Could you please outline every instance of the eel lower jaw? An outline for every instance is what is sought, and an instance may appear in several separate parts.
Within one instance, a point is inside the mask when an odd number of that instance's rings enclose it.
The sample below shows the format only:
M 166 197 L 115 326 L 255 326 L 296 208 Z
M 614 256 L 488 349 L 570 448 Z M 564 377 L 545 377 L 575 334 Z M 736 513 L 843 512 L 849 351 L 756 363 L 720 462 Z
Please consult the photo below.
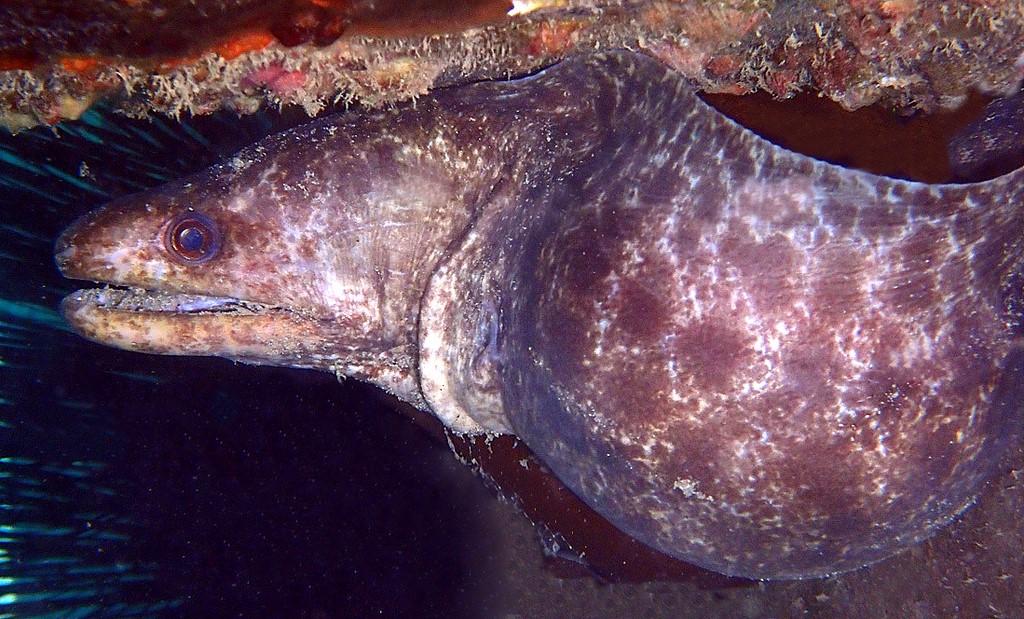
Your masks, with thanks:
M 220 356 L 248 362 L 313 367 L 322 366 L 319 347 L 323 340 L 322 323 L 288 308 L 233 298 L 174 293 L 133 288 L 106 287 L 80 290 L 69 295 L 61 302 L 61 313 L 73 329 L 88 339 L 127 350 L 159 354 Z

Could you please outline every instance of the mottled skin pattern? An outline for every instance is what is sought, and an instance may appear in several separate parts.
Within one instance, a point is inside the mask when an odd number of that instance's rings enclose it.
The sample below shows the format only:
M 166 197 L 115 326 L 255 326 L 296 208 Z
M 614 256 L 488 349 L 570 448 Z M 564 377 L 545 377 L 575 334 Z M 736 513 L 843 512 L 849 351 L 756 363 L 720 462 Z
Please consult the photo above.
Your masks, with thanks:
M 375 381 L 463 432 L 511 431 L 523 438 L 561 480 L 620 528 L 661 551 L 721 572 L 757 578 L 812 578 L 880 560 L 930 535 L 970 504 L 1008 446 L 1020 439 L 1024 382 L 1024 172 L 980 184 L 935 186 L 896 181 L 830 166 L 775 147 L 707 108 L 681 80 L 650 58 L 623 53 L 570 60 L 529 79 L 445 91 L 394 111 L 326 118 L 241 153 L 235 161 L 185 182 L 112 204 L 76 225 L 59 240 L 57 262 L 68 276 L 217 299 L 113 291 L 72 295 L 64 304 L 69 322 L 89 337 L 126 348 L 176 354 L 215 354 L 252 362 L 322 368 Z M 166 245 L 166 228 L 190 208 L 210 218 L 224 238 L 220 251 L 202 264 L 183 264 Z

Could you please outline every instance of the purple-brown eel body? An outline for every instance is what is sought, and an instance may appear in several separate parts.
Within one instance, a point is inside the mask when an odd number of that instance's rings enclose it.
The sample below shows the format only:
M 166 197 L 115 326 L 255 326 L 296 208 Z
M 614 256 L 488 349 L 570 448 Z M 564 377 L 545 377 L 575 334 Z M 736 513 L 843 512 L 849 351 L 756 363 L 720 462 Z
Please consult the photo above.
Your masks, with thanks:
M 643 55 L 617 53 L 571 59 L 529 78 L 443 90 L 396 109 L 328 117 L 272 138 L 197 176 L 107 205 L 78 222 L 58 241 L 57 262 L 65 275 L 119 286 L 73 293 L 62 306 L 69 323 L 92 340 L 145 352 L 221 356 L 253 363 L 319 368 L 368 380 L 433 413 L 457 433 L 513 432 L 525 441 L 566 485 L 622 530 L 661 551 L 722 573 L 757 578 L 814 577 L 859 567 L 884 558 L 933 534 L 972 502 L 1009 447 L 1020 440 L 1024 397 L 1024 171 L 976 184 L 928 186 L 842 169 L 776 147 L 708 108 L 675 74 Z

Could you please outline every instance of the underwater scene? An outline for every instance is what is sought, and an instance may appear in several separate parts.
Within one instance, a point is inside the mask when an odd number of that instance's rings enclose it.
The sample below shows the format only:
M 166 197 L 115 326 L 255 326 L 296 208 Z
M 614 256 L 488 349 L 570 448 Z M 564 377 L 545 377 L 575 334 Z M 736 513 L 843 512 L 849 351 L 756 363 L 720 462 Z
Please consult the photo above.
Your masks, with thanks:
M 472 472 L 457 462 L 448 449 L 395 410 L 382 394 L 352 380 L 342 384 L 329 374 L 239 366 L 222 360 L 144 356 L 101 347 L 72 334 L 56 311 L 60 298 L 74 287 L 53 268 L 53 241 L 63 227 L 98 204 L 205 167 L 252 141 L 305 117 L 269 114 L 240 118 L 227 114 L 189 121 L 127 119 L 99 109 L 87 112 L 79 121 L 0 137 L 0 573 L 0 617 L 200 617 L 480 616 L 487 602 L 488 542 L 473 507 L 492 498 Z
M 53 259 L 55 239 L 77 218 L 112 199 L 163 184 L 231 158 L 242 147 L 309 120 L 300 109 L 241 116 L 223 112 L 204 117 L 131 119 L 98 105 L 75 120 L 0 136 L 0 618 L 185 617 L 749 617 L 1024 617 L 1021 579 L 1024 497 L 1017 480 L 1024 456 L 1015 445 L 975 507 L 933 539 L 872 567 L 824 579 L 761 582 L 712 574 L 624 542 L 611 526 L 548 481 L 518 482 L 499 465 L 483 466 L 488 454 L 522 468 L 544 468 L 514 440 L 464 444 L 424 415 L 374 387 L 321 372 L 250 366 L 220 359 L 146 355 L 100 346 L 74 334 L 57 311 L 61 299 L 80 285 L 60 276 Z M 935 182 L 949 174 L 919 158 L 868 145 L 890 159 L 878 171 Z M 821 152 L 813 155 L 849 163 L 844 154 Z M 826 150 L 837 141 L 810 137 Z

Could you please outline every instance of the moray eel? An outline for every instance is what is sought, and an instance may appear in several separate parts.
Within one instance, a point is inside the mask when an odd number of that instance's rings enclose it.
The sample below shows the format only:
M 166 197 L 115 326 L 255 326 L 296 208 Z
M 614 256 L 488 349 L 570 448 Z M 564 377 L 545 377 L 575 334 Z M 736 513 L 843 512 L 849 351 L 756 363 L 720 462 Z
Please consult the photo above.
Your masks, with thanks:
M 77 221 L 57 242 L 56 261 L 65 276 L 110 284 L 70 295 L 62 305 L 67 322 L 97 342 L 150 353 L 221 356 L 249 363 L 315 368 L 367 380 L 432 413 L 456 433 L 515 433 L 578 495 L 626 533 L 665 553 L 726 574 L 762 579 L 818 577 L 871 564 L 928 537 L 967 508 L 1020 435 L 1024 389 L 1024 171 L 976 184 L 929 186 L 836 167 L 778 148 L 702 104 L 686 82 L 654 60 L 631 52 L 573 58 L 528 78 L 443 90 L 396 109 L 330 116 L 268 139 L 204 173 L 106 206 Z

